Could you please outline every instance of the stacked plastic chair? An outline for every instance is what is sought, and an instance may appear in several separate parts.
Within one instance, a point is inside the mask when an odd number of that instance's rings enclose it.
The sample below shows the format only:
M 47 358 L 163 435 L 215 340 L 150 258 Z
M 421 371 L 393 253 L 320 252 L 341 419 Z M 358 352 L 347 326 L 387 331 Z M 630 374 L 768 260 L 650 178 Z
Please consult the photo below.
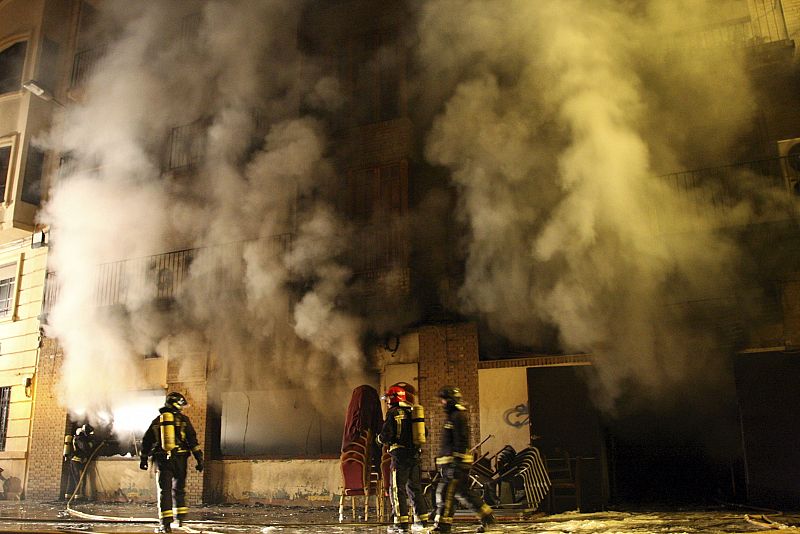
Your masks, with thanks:
M 351 442 L 341 453 L 340 460 L 343 481 L 339 507 L 339 522 L 344 521 L 344 509 L 346 497 L 350 498 L 353 522 L 357 519 L 356 512 L 356 497 L 363 497 L 363 518 L 365 522 L 369 520 L 370 497 L 374 497 L 376 515 L 381 521 L 384 516 L 382 495 L 383 491 L 380 474 L 373 470 L 370 454 L 372 435 L 368 430 L 362 437 Z
M 528 447 L 511 456 L 508 450 L 499 460 L 497 473 L 493 478 L 499 488 L 500 482 L 509 481 L 514 491 L 518 488 L 524 492 L 525 505 L 528 510 L 537 510 L 551 489 L 551 482 L 540 452 L 534 447 Z
M 370 497 L 374 497 L 376 514 L 382 521 L 384 516 L 382 478 L 380 474 L 380 449 L 374 441 L 374 436 L 381 431 L 383 421 L 380 401 L 377 391 L 369 385 L 363 385 L 354 389 L 346 416 L 343 434 L 340 461 L 342 476 L 342 487 L 340 495 L 339 520 L 344 522 L 344 505 L 349 496 L 352 509 L 352 519 L 357 520 L 356 507 L 357 498 L 362 497 L 364 502 L 363 517 L 364 521 L 369 520 L 369 511 Z

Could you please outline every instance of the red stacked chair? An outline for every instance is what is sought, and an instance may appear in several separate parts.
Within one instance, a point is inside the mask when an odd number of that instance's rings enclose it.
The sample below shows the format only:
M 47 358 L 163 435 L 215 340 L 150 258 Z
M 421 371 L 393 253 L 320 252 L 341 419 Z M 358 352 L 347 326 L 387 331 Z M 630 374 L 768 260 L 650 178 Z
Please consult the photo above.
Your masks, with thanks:
M 364 497 L 364 522 L 369 519 L 369 497 L 374 495 L 376 515 L 383 521 L 383 499 L 378 497 L 382 492 L 379 474 L 373 472 L 370 454 L 372 435 L 370 431 L 365 432 L 346 446 L 340 456 L 343 484 L 340 500 L 339 511 L 339 521 L 344 521 L 344 504 L 346 496 L 351 498 L 352 518 L 356 521 L 356 497 Z

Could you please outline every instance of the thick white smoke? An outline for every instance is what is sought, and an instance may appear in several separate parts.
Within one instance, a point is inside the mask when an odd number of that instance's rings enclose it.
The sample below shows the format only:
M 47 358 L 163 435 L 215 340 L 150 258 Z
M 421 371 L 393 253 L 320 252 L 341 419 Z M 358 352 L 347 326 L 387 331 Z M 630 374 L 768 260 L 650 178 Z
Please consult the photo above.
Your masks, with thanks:
M 632 386 L 654 399 L 695 377 L 719 376 L 721 350 L 714 333 L 693 327 L 684 302 L 726 296 L 737 277 L 738 252 L 730 240 L 715 231 L 722 221 L 710 206 L 699 206 L 656 176 L 681 167 L 719 161 L 747 124 L 753 105 L 744 63 L 734 50 L 726 47 L 701 49 L 682 39 L 688 30 L 726 16 L 713 2 L 619 2 L 611 0 L 434 0 L 420 4 L 420 93 L 437 82 L 445 103 L 427 139 L 426 156 L 433 163 L 449 168 L 459 191 L 460 211 L 469 229 L 466 277 L 461 293 L 463 309 L 485 316 L 491 328 L 519 344 L 538 346 L 551 324 L 557 327 L 564 350 L 593 352 L 600 380 L 598 400 L 608 409 Z M 734 212 L 744 223 L 752 212 L 746 207 Z
M 56 272 L 62 291 L 49 319 L 47 334 L 60 339 L 66 359 L 61 386 L 62 400 L 74 414 L 95 416 L 113 405 L 118 391 L 143 387 L 138 360 L 152 350 L 196 345 L 198 331 L 215 356 L 210 366 L 216 381 L 230 388 L 268 387 L 282 380 L 307 389 L 318 406 L 326 406 L 335 387 L 347 392 L 362 381 L 361 322 L 334 306 L 347 279 L 347 270 L 336 262 L 340 221 L 313 193 L 333 175 L 326 159 L 327 137 L 319 121 L 298 115 L 301 104 L 336 105 L 336 85 L 297 51 L 297 22 L 304 2 L 250 0 L 173 2 L 112 0 L 103 4 L 97 34 L 111 35 L 105 53 L 86 84 L 83 99 L 69 106 L 60 128 L 50 136 L 59 149 L 70 152 L 79 170 L 57 181 L 42 216 L 54 235 L 51 268 Z M 181 256 L 182 276 L 172 314 L 159 314 L 152 306 L 158 272 L 129 277 L 111 309 L 97 306 L 97 265 L 125 260 L 121 269 L 151 268 L 146 256 L 193 248 L 192 256 Z M 198 151 L 193 173 L 161 173 L 172 161 L 170 131 L 189 124 L 198 132 L 177 148 L 185 158 Z M 289 285 L 301 283 L 300 300 L 291 315 Z M 324 395 L 317 385 L 328 380 Z

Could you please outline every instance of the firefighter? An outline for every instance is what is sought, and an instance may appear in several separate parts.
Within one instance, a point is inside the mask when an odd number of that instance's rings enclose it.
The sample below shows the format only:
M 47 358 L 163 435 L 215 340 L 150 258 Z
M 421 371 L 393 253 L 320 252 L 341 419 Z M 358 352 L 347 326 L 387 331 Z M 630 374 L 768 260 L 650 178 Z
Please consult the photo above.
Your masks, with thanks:
M 394 533 L 408 532 L 410 524 L 408 501 L 411 501 L 418 523 L 422 528 L 427 527 L 429 516 L 428 504 L 424 496 L 421 485 L 420 447 L 425 438 L 424 419 L 416 416 L 422 407 L 412 405 L 411 393 L 401 384 L 395 384 L 388 389 L 383 398 L 389 406 L 383 427 L 377 439 L 378 443 L 387 446 L 391 457 L 391 487 L 390 496 L 393 508 L 393 525 L 387 530 Z
M 71 498 L 73 494 L 77 493 L 77 489 L 81 478 L 82 473 L 88 470 L 89 463 L 96 446 L 94 439 L 94 428 L 88 424 L 84 424 L 76 429 L 74 436 L 65 435 L 64 462 L 68 461 L 69 474 L 65 496 L 65 500 Z M 83 496 L 79 495 L 74 496 L 79 499 L 84 496 L 88 498 L 89 492 L 86 491 L 87 485 L 85 482 L 82 486 L 83 490 Z
M 455 507 L 455 499 L 475 513 L 480 520 L 481 524 L 477 531 L 482 532 L 493 528 L 496 524 L 492 509 L 478 496 L 469 491 L 469 473 L 472 463 L 472 456 L 469 452 L 469 423 L 466 408 L 462 402 L 462 395 L 458 387 L 446 386 L 439 391 L 440 401 L 445 413 L 445 422 L 442 430 L 440 451 L 436 461 L 441 477 L 436 492 L 437 507 L 433 532 L 447 533 L 451 531 Z
M 182 413 L 182 409 L 188 405 L 186 398 L 179 392 L 171 392 L 166 397 L 164 406 L 159 409 L 160 415 L 154 419 L 143 437 L 140 464 L 142 470 L 148 470 L 148 456 L 152 456 L 157 472 L 158 505 L 160 525 L 156 532 L 165 533 L 171 532 L 171 524 L 174 517 L 177 526 L 182 527 L 188 513 L 185 498 L 185 488 L 188 458 L 190 452 L 196 460 L 195 470 L 203 471 L 203 453 L 198 444 L 196 432 L 188 417 Z

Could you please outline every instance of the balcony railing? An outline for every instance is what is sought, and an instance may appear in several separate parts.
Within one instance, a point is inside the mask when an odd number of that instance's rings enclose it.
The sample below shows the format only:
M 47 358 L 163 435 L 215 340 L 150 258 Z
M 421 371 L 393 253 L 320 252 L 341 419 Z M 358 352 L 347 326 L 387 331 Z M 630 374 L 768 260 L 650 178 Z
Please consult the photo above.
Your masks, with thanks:
M 689 30 L 667 37 L 665 41 L 668 49 L 682 49 L 686 50 L 707 49 L 719 47 L 746 48 L 772 43 L 788 41 L 788 32 L 783 12 L 778 2 L 771 2 L 769 6 L 764 2 L 753 2 L 750 16 L 729 19 L 703 27 Z
M 77 53 L 74 57 L 70 83 L 70 88 L 75 89 L 83 86 L 93 71 L 99 61 L 105 54 L 107 50 L 107 46 L 103 45 Z
M 733 208 L 750 201 L 753 206 L 760 205 L 761 212 L 753 211 L 753 216 L 759 219 L 768 220 L 784 218 L 783 214 L 770 209 L 775 207 L 782 196 L 797 194 L 800 181 L 800 171 L 790 164 L 789 158 L 783 157 L 679 172 L 659 176 L 662 180 L 682 195 L 702 218 L 708 221 L 713 221 L 718 228 L 728 223 L 735 225 L 739 224 L 733 218 Z M 681 231 L 677 227 L 687 221 L 674 221 L 663 214 L 659 213 L 659 234 L 668 231 Z M 768 198 L 772 198 L 774 202 L 762 202 Z
M 92 302 L 95 306 L 109 306 L 157 301 L 169 301 L 178 297 L 191 280 L 205 291 L 225 291 L 233 285 L 233 277 L 240 278 L 244 248 L 250 244 L 258 243 L 262 248 L 262 253 L 268 256 L 277 256 L 291 249 L 292 235 L 287 233 L 254 240 L 213 246 L 175 251 L 151 256 L 101 264 L 95 269 Z M 47 272 L 44 291 L 43 314 L 50 313 L 58 298 L 61 288 L 56 272 Z
M 202 119 L 197 121 L 173 128 L 170 132 L 169 139 L 167 144 L 168 150 L 166 169 L 170 171 L 189 168 L 201 161 L 205 154 L 206 124 Z

